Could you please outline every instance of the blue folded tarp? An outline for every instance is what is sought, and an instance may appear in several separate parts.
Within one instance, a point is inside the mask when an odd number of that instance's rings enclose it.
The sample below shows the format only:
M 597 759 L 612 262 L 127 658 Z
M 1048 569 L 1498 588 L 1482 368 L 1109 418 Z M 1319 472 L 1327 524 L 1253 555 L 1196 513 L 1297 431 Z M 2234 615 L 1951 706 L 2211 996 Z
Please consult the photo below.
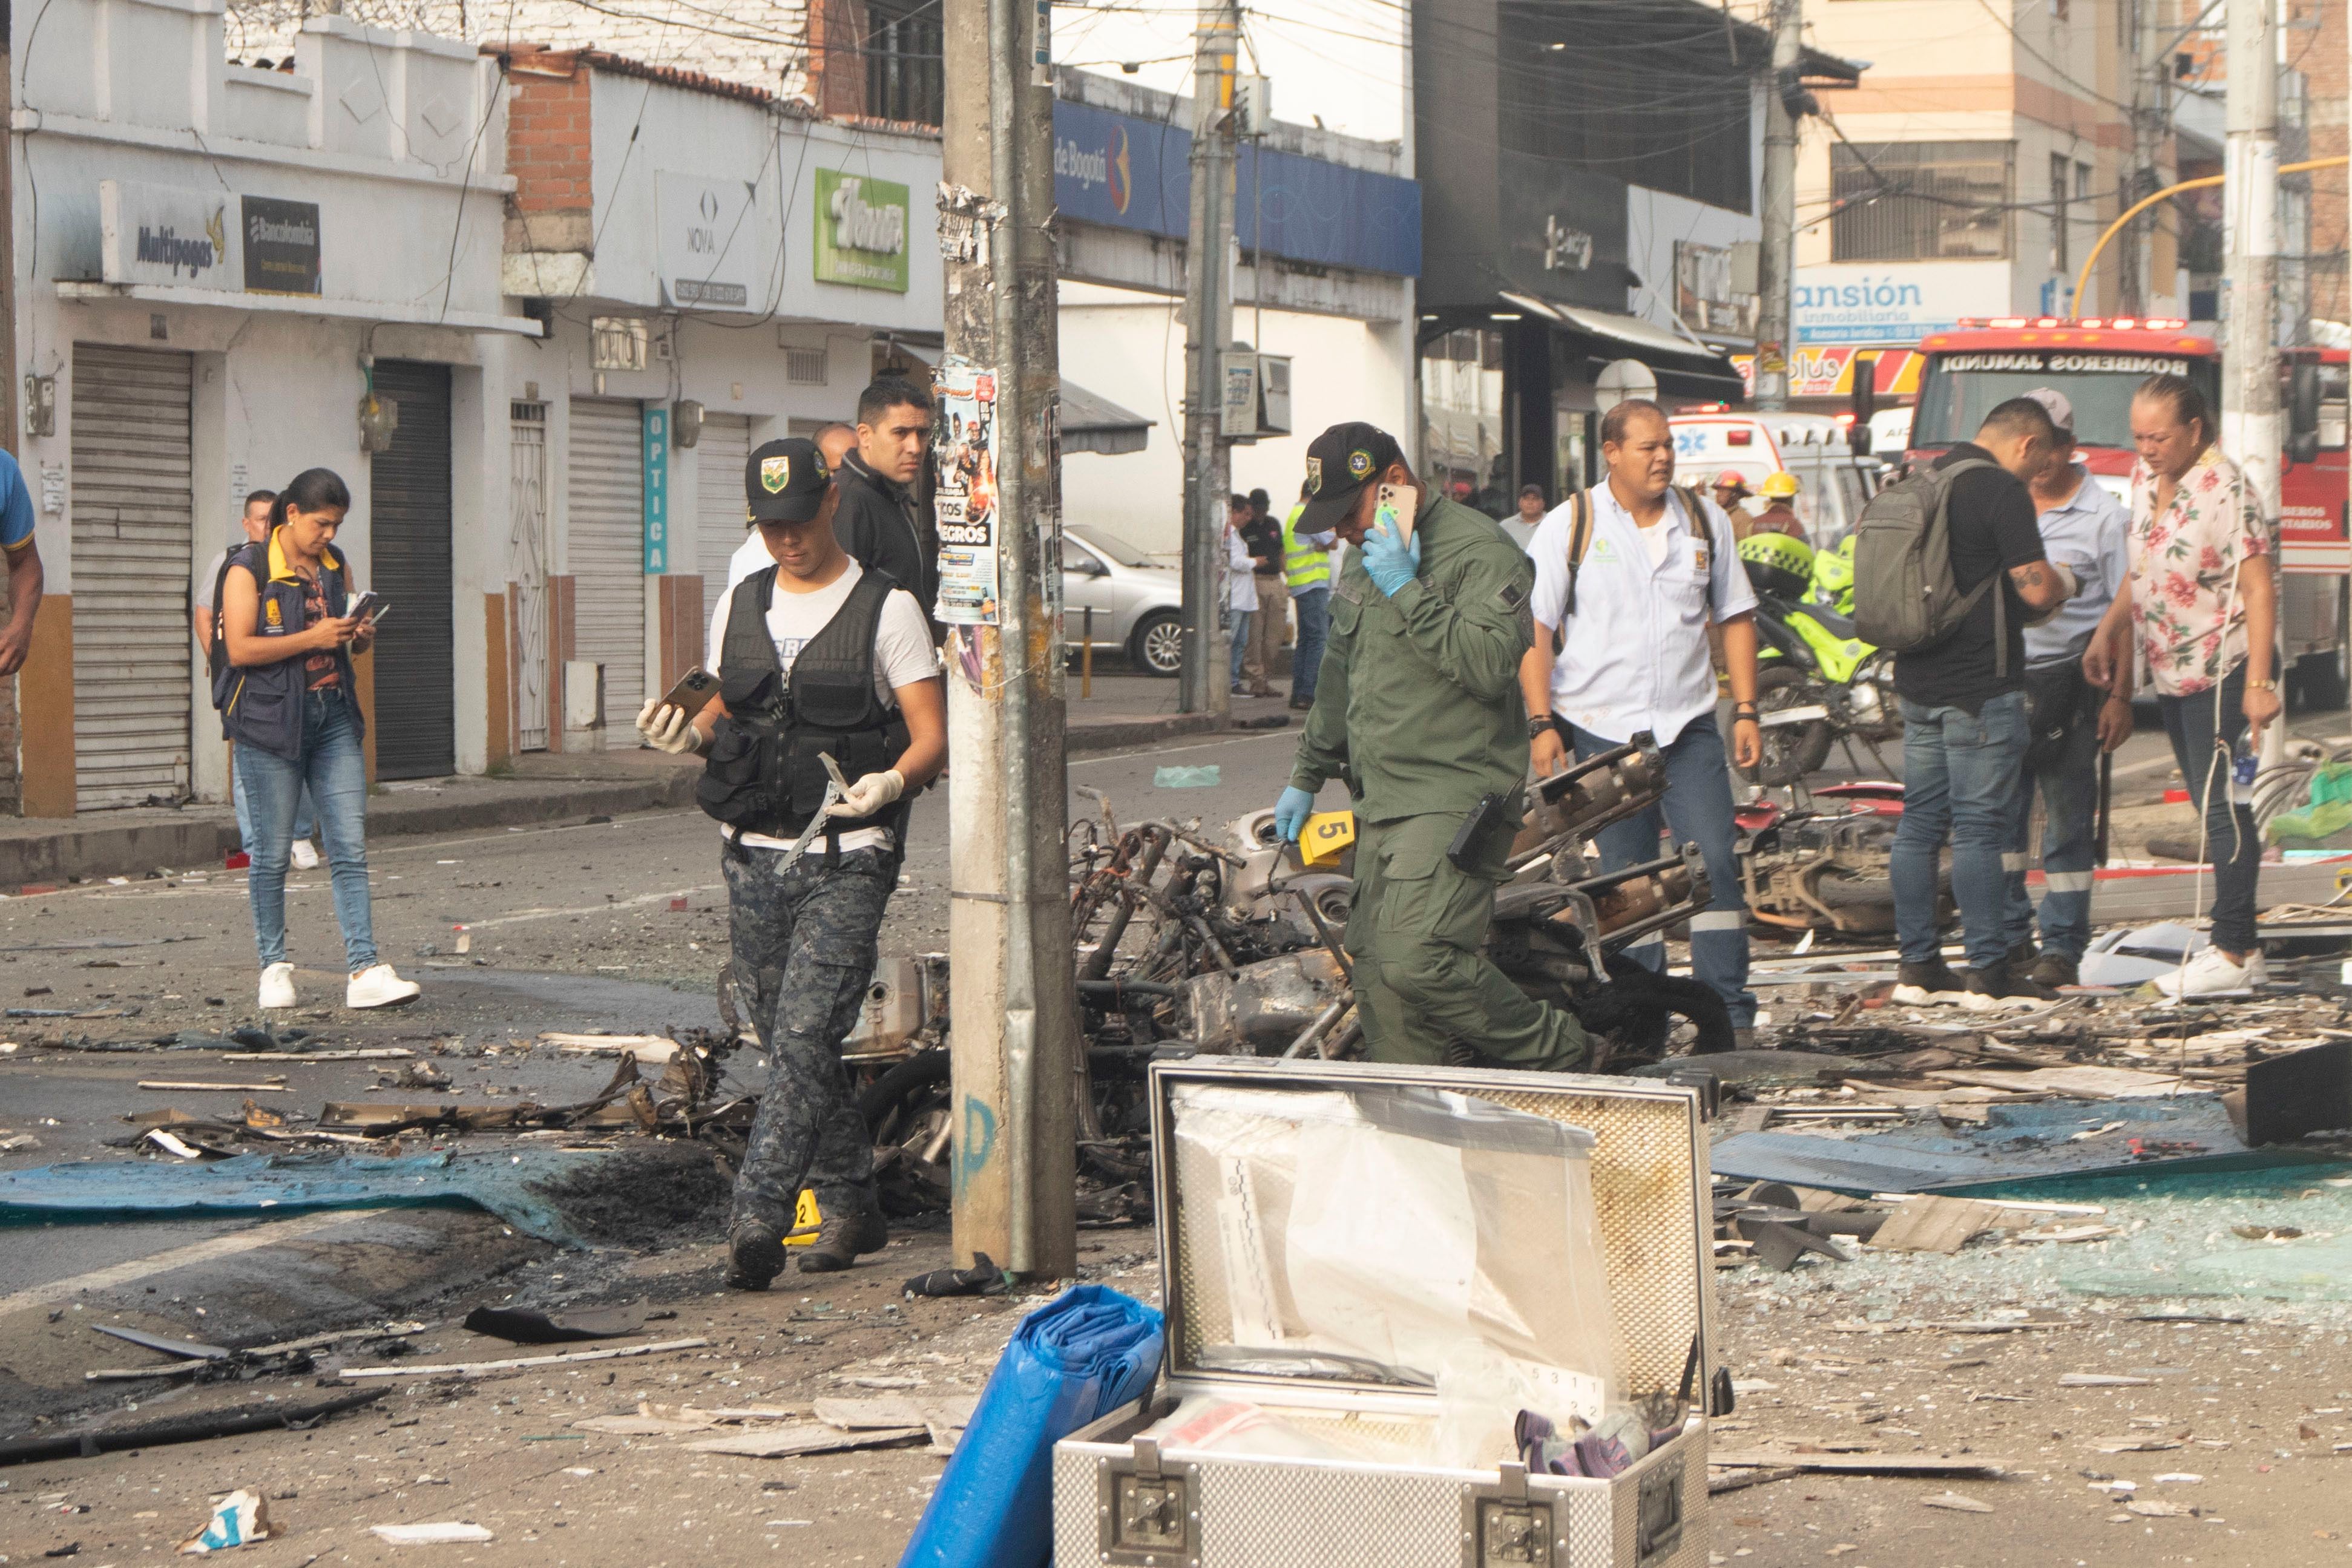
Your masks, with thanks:
M 1081 1284 L 1024 1318 L 1003 1353 L 901 1560 L 900 1568 L 1038 1568 L 1050 1559 L 1052 1539 L 1052 1452 L 1055 1442 L 1149 1391 L 1164 1348 L 1160 1312 L 1101 1284 Z
M 135 1216 L 295 1212 L 344 1207 L 478 1207 L 533 1238 L 578 1247 L 583 1241 L 541 1186 L 555 1177 L 576 1184 L 596 1156 L 543 1148 L 433 1153 L 394 1157 L 341 1154 L 250 1154 L 202 1164 L 169 1165 L 142 1161 L 93 1161 L 0 1172 L 0 1224 L 86 1222 Z

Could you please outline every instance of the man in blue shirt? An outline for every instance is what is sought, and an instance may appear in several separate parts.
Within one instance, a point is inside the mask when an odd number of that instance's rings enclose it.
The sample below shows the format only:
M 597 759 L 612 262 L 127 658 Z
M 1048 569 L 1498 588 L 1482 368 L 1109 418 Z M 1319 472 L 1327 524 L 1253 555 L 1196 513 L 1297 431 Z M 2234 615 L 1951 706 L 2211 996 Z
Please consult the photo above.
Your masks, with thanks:
M 14 675 L 25 663 L 32 637 L 35 619 L 43 595 L 44 575 L 35 539 L 35 508 L 16 459 L 0 450 L 0 550 L 5 550 L 9 611 L 5 627 L 0 627 L 0 679 Z
M 1520 684 L 1530 714 L 1531 765 L 1538 778 L 1561 769 L 1570 743 L 1580 759 L 1651 732 L 1661 748 L 1666 775 L 1662 822 L 1677 841 L 1696 841 L 1704 856 L 1711 897 L 1708 907 L 1691 919 L 1692 972 L 1724 999 L 1743 1046 L 1750 1040 L 1758 1002 L 1748 988 L 1748 938 L 1726 747 L 1716 720 L 1717 687 L 1708 636 L 1709 622 L 1721 629 L 1734 707 L 1732 747 L 1739 767 L 1756 767 L 1761 751 L 1756 705 L 1756 597 L 1735 551 L 1732 523 L 1718 507 L 1673 485 L 1675 447 L 1666 414 L 1654 402 L 1630 399 L 1612 407 L 1601 424 L 1607 481 L 1553 510 L 1527 547 L 1536 567 L 1533 645 L 1522 660 Z M 1660 858 L 1661 810 L 1656 806 L 1602 830 L 1596 838 L 1605 866 L 1613 871 Z M 1663 933 L 1625 948 L 1626 955 L 1662 971 L 1666 956 Z M 1592 525 L 1581 562 L 1570 560 L 1579 505 L 1591 506 Z
M 2084 677 L 2081 656 L 2128 574 L 2129 516 L 2120 502 L 2075 461 L 2074 413 L 2064 394 L 2045 387 L 2026 393 L 2049 410 L 2059 438 L 2047 466 L 2028 484 L 2048 559 L 2070 568 L 2080 587 L 2053 617 L 2024 631 L 2026 702 L 2031 730 L 2013 815 L 2014 841 L 2003 860 L 2008 887 L 2004 918 L 2011 969 L 2044 987 L 2074 986 L 2089 936 L 2094 872 L 2097 759 L 2101 750 L 2118 747 L 2134 730 L 2128 700 L 2105 697 Z M 2038 783 L 2045 808 L 2042 848 L 2046 893 L 2040 910 L 2041 951 L 2033 950 L 2034 910 L 2026 890 L 2032 796 Z

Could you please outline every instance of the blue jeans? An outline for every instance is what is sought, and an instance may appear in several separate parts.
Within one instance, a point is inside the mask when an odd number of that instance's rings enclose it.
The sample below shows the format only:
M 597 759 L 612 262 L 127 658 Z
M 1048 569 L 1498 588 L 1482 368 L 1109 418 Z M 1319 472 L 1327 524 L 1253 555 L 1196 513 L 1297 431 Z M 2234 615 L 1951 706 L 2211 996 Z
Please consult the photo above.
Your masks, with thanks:
M 1313 700 L 1327 639 L 1328 621 L 1329 588 L 1318 586 L 1292 596 L 1297 617 L 1297 637 L 1294 651 L 1291 700 L 1295 706 L 1304 706 Z
M 1958 706 L 1926 706 L 1904 698 L 1904 810 L 1894 845 L 1890 869 L 1902 962 L 1930 965 L 1938 959 L 1938 860 L 1948 839 L 1951 848 L 1953 893 L 1961 913 L 1966 962 L 1979 970 L 2001 963 L 2008 950 L 2005 929 L 2007 887 L 2003 859 L 2014 841 L 2012 827 L 2029 731 L 2022 692 L 2011 692 L 1988 699 L 1974 716 Z
M 2095 858 L 2095 821 L 2099 748 L 2095 692 L 2088 700 L 2079 697 L 2063 714 L 2032 716 L 2036 729 L 2061 731 L 2042 758 L 2027 759 L 2021 768 L 2009 855 L 2005 855 L 2006 884 L 2004 941 L 2011 950 L 2033 936 L 2036 912 L 2026 889 L 2033 791 L 2038 785 L 2045 809 L 2042 849 L 2046 890 L 2038 913 L 2043 949 L 2078 962 L 2089 944 Z
M 2245 734 L 2247 726 L 2242 708 L 2244 672 L 2242 664 L 2222 680 L 2218 695 L 2221 723 L 2215 726 L 2217 694 L 2213 689 L 2182 697 L 2158 695 L 2158 706 L 2192 801 L 2203 817 L 2205 859 L 2214 867 L 2210 933 L 2213 946 L 2241 956 L 2259 948 L 2256 923 L 2258 881 L 2263 841 L 2250 807 L 2237 799 L 2227 758 L 2217 760 L 2217 743 L 2225 753 Z
M 232 794 L 234 810 L 239 831 L 240 847 L 249 852 L 257 841 L 257 833 L 250 809 L 246 771 L 240 767 L 234 769 Z M 305 841 L 312 838 L 316 831 L 316 810 L 309 789 L 306 783 L 300 794 L 297 818 L 292 829 L 292 840 Z
M 248 888 L 261 966 L 286 961 L 285 882 L 299 802 L 306 787 L 318 807 L 324 857 L 330 866 L 335 915 L 344 940 L 347 971 L 354 974 L 379 962 L 373 934 L 364 845 L 366 783 L 357 714 L 350 695 L 338 685 L 305 694 L 301 758 L 291 760 L 241 741 L 236 747 L 236 773 L 246 783 L 256 835 L 246 840 L 250 860 Z
M 1707 908 L 1692 917 L 1690 943 L 1694 976 L 1723 998 L 1736 1027 L 1752 1027 L 1759 1001 L 1747 988 L 1749 956 L 1746 908 L 1736 852 L 1737 831 L 1727 754 L 1713 715 L 1692 720 L 1662 751 L 1667 787 L 1661 803 L 1602 829 L 1595 837 L 1606 870 L 1615 871 L 1660 858 L 1662 831 L 1670 831 L 1675 842 L 1696 842 L 1704 859 L 1710 894 Z M 1666 956 L 1664 936 L 1658 932 L 1624 949 L 1625 956 L 1662 972 Z M 1570 726 L 1570 740 L 1579 760 L 1615 747 L 1619 744 Z
M 1231 629 L 1229 686 L 1237 691 L 1241 685 L 1243 671 L 1250 643 L 1251 624 L 1256 611 L 1232 609 L 1230 612 Z

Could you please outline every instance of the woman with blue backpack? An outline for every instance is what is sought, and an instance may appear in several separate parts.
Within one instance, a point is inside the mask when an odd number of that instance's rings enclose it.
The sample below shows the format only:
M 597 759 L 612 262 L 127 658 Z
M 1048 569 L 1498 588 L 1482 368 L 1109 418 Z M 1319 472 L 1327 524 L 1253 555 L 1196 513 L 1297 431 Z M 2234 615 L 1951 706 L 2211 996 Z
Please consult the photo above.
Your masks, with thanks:
M 273 502 L 268 537 L 237 551 L 222 582 L 220 623 L 224 646 L 214 694 L 255 819 L 247 886 L 262 967 L 258 1006 L 277 1009 L 297 1006 L 293 966 L 286 955 L 285 881 L 298 807 L 306 784 L 315 803 L 346 957 L 348 1007 L 371 1008 L 411 1002 L 421 991 L 379 959 L 373 936 L 364 844 L 366 779 L 362 743 L 364 732 L 351 656 L 373 640 L 372 619 L 353 612 L 350 569 L 331 543 L 352 504 L 348 487 L 333 471 L 315 467 L 298 476 Z

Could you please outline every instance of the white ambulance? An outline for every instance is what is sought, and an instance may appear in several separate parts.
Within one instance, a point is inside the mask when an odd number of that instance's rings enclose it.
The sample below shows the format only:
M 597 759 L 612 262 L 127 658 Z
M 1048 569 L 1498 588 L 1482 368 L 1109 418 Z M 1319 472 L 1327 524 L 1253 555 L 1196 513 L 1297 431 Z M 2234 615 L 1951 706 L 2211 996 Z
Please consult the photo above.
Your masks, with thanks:
M 1738 473 L 1754 492 L 1771 473 L 1784 471 L 1795 475 L 1801 486 L 1792 505 L 1816 550 L 1834 546 L 1858 522 L 1864 506 L 1879 486 L 1882 468 L 1878 458 L 1855 456 L 1848 439 L 1849 420 L 1817 414 L 1740 413 L 1719 409 L 1694 409 L 1671 416 L 1676 451 L 1675 483 L 1707 490 L 1726 469 Z M 1745 505 L 1749 513 L 1761 512 L 1765 503 L 1752 497 Z

